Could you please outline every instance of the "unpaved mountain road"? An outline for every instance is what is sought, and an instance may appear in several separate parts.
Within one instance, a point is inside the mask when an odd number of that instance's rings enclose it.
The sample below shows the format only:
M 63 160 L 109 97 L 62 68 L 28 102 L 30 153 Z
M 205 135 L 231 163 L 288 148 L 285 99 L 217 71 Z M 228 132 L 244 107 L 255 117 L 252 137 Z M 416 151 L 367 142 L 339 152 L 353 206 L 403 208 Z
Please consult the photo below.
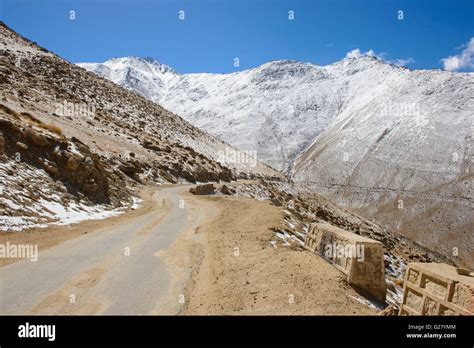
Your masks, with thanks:
M 37 263 L 26 259 L 3 264 L 0 268 L 0 314 L 284 314 L 376 314 L 374 310 L 354 300 L 359 295 L 342 281 L 341 274 L 333 267 L 315 255 L 282 247 L 275 248 L 268 242 L 274 237 L 270 227 L 278 225 L 282 218 L 282 209 L 266 202 L 240 198 L 217 196 L 193 196 L 188 192 L 190 185 L 145 188 L 141 208 L 107 220 L 86 222 L 71 226 L 25 234 L 8 234 L 9 243 L 36 243 L 41 245 Z M 7 235 L 2 234 L 0 242 L 4 243 Z

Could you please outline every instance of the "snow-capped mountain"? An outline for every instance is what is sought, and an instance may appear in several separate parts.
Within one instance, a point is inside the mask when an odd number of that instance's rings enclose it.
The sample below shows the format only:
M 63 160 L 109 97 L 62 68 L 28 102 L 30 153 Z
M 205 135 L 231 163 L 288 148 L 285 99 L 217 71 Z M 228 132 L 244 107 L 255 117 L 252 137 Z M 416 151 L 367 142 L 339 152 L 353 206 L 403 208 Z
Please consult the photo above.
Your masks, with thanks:
M 92 70 L 97 74 L 106 77 L 118 84 L 126 87 L 153 101 L 160 99 L 167 89 L 167 81 L 178 75 L 175 71 L 169 67 L 156 61 L 151 58 L 144 58 L 129 57 L 125 58 L 116 58 L 109 60 L 103 64 L 88 63 L 78 64 L 88 70 Z
M 296 158 L 328 125 L 330 121 L 337 113 L 339 103 L 334 103 L 333 91 L 341 93 L 342 88 L 325 69 L 312 64 L 287 61 L 274 61 L 250 70 L 229 74 L 179 74 L 157 62 L 133 57 L 111 59 L 102 64 L 82 63 L 78 65 L 138 93 L 180 115 L 195 125 L 243 150 L 256 151 L 258 158 L 278 169 L 287 169 Z
M 286 171 L 296 180 L 306 182 L 337 202 L 377 220 L 429 246 L 442 244 L 441 248 L 448 253 L 456 246 L 463 255 L 473 255 L 474 238 L 470 232 L 474 226 L 472 210 L 474 201 L 472 167 L 472 156 L 474 105 L 474 73 L 455 73 L 436 70 L 412 70 L 395 66 L 375 57 L 362 56 L 342 60 L 327 66 L 291 61 L 273 61 L 252 69 L 228 74 L 179 74 L 172 69 L 152 60 L 132 57 L 112 59 L 103 63 L 82 63 L 78 65 L 142 95 L 181 116 L 196 126 L 243 150 L 256 151 L 257 158 L 278 169 Z

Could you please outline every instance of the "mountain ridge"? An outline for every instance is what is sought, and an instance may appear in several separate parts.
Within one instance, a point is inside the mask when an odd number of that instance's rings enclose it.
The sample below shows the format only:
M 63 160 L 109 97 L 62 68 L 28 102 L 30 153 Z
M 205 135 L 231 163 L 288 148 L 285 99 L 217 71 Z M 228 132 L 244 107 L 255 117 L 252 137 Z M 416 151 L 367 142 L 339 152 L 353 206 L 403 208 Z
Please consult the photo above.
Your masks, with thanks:
M 474 245 L 474 240 L 466 231 L 474 227 L 474 222 L 469 210 L 474 202 L 472 171 L 474 88 L 474 73 L 433 70 L 413 70 L 395 65 L 378 58 L 366 56 L 346 58 L 325 66 L 288 60 L 271 61 L 254 68 L 226 74 L 191 74 L 171 75 L 157 84 L 140 78 L 140 72 L 132 69 L 133 84 L 130 80 L 119 80 L 103 75 L 126 88 L 131 89 L 183 117 L 196 126 L 240 149 L 256 151 L 257 157 L 265 163 L 284 172 L 296 181 L 307 183 L 337 203 L 384 224 L 388 227 L 433 247 L 441 244 L 446 253 L 458 245 Z M 401 199 L 405 204 L 401 213 L 397 207 Z M 93 73 L 101 65 L 88 66 Z M 467 255 L 473 254 L 470 249 L 463 252 Z M 468 197 L 467 201 L 456 197 Z M 429 191 L 433 196 L 425 195 Z

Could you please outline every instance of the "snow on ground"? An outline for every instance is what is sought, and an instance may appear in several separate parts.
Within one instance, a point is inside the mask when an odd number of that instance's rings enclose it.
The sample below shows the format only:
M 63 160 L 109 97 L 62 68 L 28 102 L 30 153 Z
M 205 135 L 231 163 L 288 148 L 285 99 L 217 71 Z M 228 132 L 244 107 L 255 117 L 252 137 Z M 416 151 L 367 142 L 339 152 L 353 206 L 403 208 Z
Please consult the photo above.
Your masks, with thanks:
M 386 253 L 384 256 L 385 262 L 386 260 L 388 264 L 385 268 L 386 281 L 389 286 L 388 288 L 386 301 L 390 304 L 397 308 L 398 308 L 402 300 L 403 290 L 401 286 L 395 283 L 392 279 L 403 279 L 405 274 L 406 266 L 406 262 L 401 258 L 391 253 Z
M 74 202 L 66 206 L 56 202 L 41 200 L 39 204 L 43 209 L 47 216 L 58 221 L 52 224 L 65 225 L 86 220 L 96 220 L 118 215 L 124 212 L 122 208 L 118 209 L 107 210 L 104 206 L 99 205 L 93 206 L 88 206 L 82 203 L 76 203 Z
M 359 296 L 355 296 L 348 294 L 347 296 L 362 304 L 363 304 L 371 308 L 378 310 L 382 310 L 384 307 L 377 303 L 369 300 L 365 298 L 363 298 Z
M 41 169 L 36 168 L 25 163 L 18 163 L 14 161 L 0 162 L 0 231 L 14 232 L 32 228 L 44 228 L 50 225 L 64 225 L 76 223 L 86 220 L 94 220 L 103 219 L 121 214 L 129 208 L 137 209 L 142 201 L 134 196 L 132 204 L 123 201 L 123 207 L 115 208 L 108 205 L 101 205 L 93 204 L 85 199 L 79 200 L 68 192 L 62 182 L 52 180 L 50 176 Z
M 139 207 L 141 204 L 143 200 L 139 198 L 135 197 L 132 197 L 132 201 L 133 201 L 131 208 L 131 209 L 135 209 L 139 208 Z

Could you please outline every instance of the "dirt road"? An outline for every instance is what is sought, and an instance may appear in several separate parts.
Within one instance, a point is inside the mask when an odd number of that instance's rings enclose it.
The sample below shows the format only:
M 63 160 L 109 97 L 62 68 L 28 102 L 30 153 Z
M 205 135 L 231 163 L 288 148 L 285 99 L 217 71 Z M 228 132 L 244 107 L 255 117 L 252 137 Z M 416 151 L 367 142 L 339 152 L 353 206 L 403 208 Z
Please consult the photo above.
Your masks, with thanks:
M 26 259 L 11 263 L 4 262 L 0 270 L 0 314 L 254 314 L 376 314 L 374 310 L 354 300 L 358 295 L 342 281 L 341 275 L 336 269 L 314 254 L 281 247 L 275 248 L 269 241 L 274 237 L 270 228 L 279 224 L 282 218 L 282 209 L 265 202 L 248 199 L 214 196 L 193 196 L 188 191 L 190 186 L 145 189 L 143 206 L 139 209 L 111 219 L 82 223 L 75 226 L 27 234 L 0 235 L 0 243 L 7 239 L 12 243 L 37 243 L 40 247 L 38 262 L 33 262 Z

